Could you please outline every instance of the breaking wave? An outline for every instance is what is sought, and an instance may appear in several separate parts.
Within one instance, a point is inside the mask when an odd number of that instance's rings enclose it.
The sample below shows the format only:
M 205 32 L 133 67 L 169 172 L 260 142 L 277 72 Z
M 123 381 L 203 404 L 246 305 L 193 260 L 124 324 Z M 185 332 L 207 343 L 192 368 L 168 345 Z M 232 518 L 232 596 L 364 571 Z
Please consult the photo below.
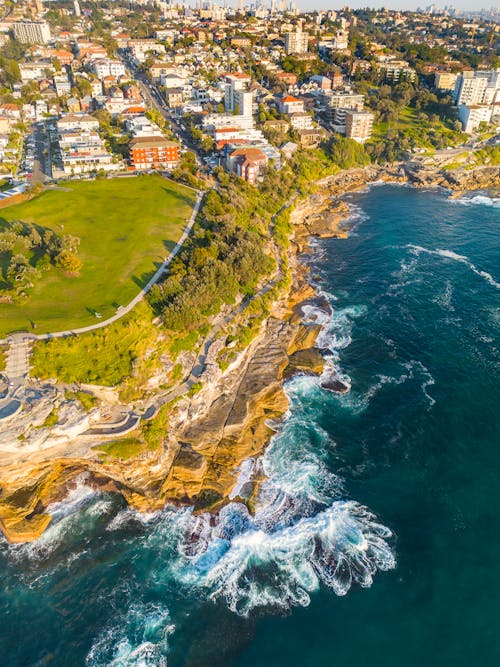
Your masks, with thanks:
M 445 249 L 428 249 L 418 245 L 410 244 L 406 247 L 410 248 L 413 253 L 417 255 L 423 253 L 438 256 L 462 263 L 468 267 L 473 273 L 481 277 L 489 283 L 489 284 L 497 289 L 500 289 L 500 284 L 495 280 L 491 274 L 485 271 L 477 269 L 475 265 L 471 262 L 469 258 L 463 255 L 459 255 L 453 251 Z
M 377 571 L 395 568 L 395 556 L 389 544 L 392 532 L 378 522 L 367 508 L 353 501 L 340 499 L 344 495 L 343 480 L 329 471 L 325 457 L 336 448 L 326 432 L 308 417 L 308 402 L 323 393 L 312 378 L 301 376 L 293 379 L 286 386 L 292 407 L 262 458 L 248 460 L 240 469 L 240 478 L 235 486 L 241 494 L 252 479 L 265 477 L 254 500 L 254 512 L 251 516 L 243 503 L 234 502 L 222 509 L 216 518 L 208 514 L 191 517 L 185 528 L 184 539 L 180 542 L 179 559 L 172 568 L 186 585 L 204 590 L 210 600 L 223 600 L 233 612 L 245 617 L 258 610 L 272 609 L 282 611 L 309 604 L 311 594 L 322 585 L 329 587 L 338 595 L 345 595 L 353 585 L 370 586 Z
M 496 208 L 500 208 L 500 197 L 492 197 L 485 195 L 474 195 L 476 196 L 468 197 L 452 198 L 449 200 L 451 203 L 455 203 L 460 204 L 465 206 L 478 205 L 492 207 Z
M 174 630 L 168 610 L 163 605 L 151 603 L 144 604 L 134 603 L 100 634 L 87 655 L 86 662 L 87 667 L 166 667 L 167 663 L 166 654 L 168 650 L 168 639 Z
M 376 571 L 389 569 L 395 566 L 394 557 L 385 540 L 391 536 L 390 531 L 376 522 L 373 516 L 364 508 L 352 502 L 335 502 L 332 506 L 313 516 L 300 519 L 295 524 L 269 532 L 259 529 L 258 525 L 234 538 L 230 545 L 212 567 L 201 575 L 210 592 L 210 598 L 223 598 L 231 610 L 245 616 L 256 608 L 271 607 L 286 610 L 293 606 L 307 606 L 310 601 L 310 593 L 318 589 L 321 583 L 333 589 L 337 595 L 345 595 L 354 583 L 366 587 L 371 585 Z
M 333 294 L 321 290 L 318 295 L 328 304 L 327 308 L 309 304 L 302 306 L 303 318 L 304 323 L 319 324 L 322 328 L 316 340 L 316 346 L 324 351 L 325 369 L 320 379 L 312 382 L 316 385 L 332 376 L 339 379 L 349 390 L 351 386 L 351 378 L 342 369 L 340 363 L 340 352 L 351 344 L 354 321 L 367 314 L 367 308 L 364 304 L 347 306 L 342 308 L 337 308 L 333 305 L 337 299 Z

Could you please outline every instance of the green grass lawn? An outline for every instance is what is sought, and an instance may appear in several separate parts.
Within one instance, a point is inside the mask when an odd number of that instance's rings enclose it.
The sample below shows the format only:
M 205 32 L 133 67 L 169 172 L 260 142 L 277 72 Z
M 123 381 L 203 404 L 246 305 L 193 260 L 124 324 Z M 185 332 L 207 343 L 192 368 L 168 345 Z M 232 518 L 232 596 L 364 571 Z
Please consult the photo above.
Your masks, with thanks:
M 427 149 L 432 152 L 434 148 L 428 137 L 429 130 L 433 130 L 445 137 L 450 145 L 455 145 L 460 138 L 459 134 L 453 131 L 441 121 L 435 125 L 428 120 L 418 119 L 419 111 L 407 106 L 402 108 L 396 121 L 379 123 L 375 124 L 373 130 L 373 139 L 381 140 L 385 138 L 389 130 L 394 130 L 403 131 L 405 135 L 414 139 L 416 146 Z
M 47 191 L 32 200 L 4 209 L 0 213 L 0 230 L 7 221 L 21 220 L 52 228 L 58 235 L 71 234 L 81 239 L 78 255 L 83 264 L 79 276 L 71 277 L 52 266 L 29 293 L 28 301 L 21 304 L 0 304 L 0 337 L 17 330 L 28 330 L 38 334 L 80 327 L 99 322 L 94 313 L 99 312 L 104 320 L 114 314 L 118 305 L 126 305 L 147 282 L 178 240 L 189 218 L 196 199 L 192 190 L 156 175 L 138 177 L 68 182 L 62 189 Z

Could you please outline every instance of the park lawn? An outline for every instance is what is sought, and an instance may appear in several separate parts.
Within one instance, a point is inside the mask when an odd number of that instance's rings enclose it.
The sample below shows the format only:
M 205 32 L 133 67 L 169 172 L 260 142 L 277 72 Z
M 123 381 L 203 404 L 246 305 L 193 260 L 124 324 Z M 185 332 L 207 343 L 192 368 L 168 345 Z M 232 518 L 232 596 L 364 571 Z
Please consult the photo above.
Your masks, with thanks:
M 60 269 L 51 266 L 29 293 L 27 301 L 21 304 L 0 304 L 0 338 L 13 331 L 26 330 L 39 334 L 81 327 L 98 322 L 95 313 L 100 313 L 103 319 L 112 316 L 120 305 L 125 306 L 148 281 L 180 237 L 190 216 L 196 197 L 192 190 L 156 175 L 143 175 L 138 177 L 69 182 L 57 190 L 49 190 L 29 201 L 2 210 L 0 214 L 0 230 L 4 221 L 21 220 L 51 228 L 59 235 L 69 234 L 79 237 L 81 241 L 78 256 L 82 263 L 80 274 L 75 277 L 66 276 Z
M 405 135 L 414 139 L 416 145 L 432 152 L 435 150 L 427 135 L 430 130 L 434 130 L 445 137 L 450 145 L 455 145 L 460 139 L 459 134 L 450 129 L 446 124 L 441 121 L 437 124 L 431 124 L 429 120 L 418 119 L 419 111 L 405 105 L 401 110 L 398 119 L 395 121 L 374 124 L 372 138 L 380 140 L 385 138 L 389 130 L 393 129 L 404 132 Z

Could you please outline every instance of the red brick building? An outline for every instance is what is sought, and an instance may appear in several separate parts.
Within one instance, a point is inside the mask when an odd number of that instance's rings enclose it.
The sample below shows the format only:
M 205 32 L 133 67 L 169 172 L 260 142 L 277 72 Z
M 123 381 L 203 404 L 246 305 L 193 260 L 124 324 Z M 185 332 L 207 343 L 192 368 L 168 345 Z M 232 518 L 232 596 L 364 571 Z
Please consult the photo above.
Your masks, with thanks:
M 179 162 L 180 158 L 180 150 L 178 144 L 159 136 L 151 137 L 138 137 L 132 140 L 129 148 L 131 165 L 137 170 L 145 170 L 157 168 L 170 170 L 175 168 Z
M 258 181 L 262 169 L 268 162 L 267 156 L 259 149 L 252 147 L 235 149 L 230 155 L 228 159 L 228 164 L 229 170 L 236 174 L 250 184 L 255 185 Z

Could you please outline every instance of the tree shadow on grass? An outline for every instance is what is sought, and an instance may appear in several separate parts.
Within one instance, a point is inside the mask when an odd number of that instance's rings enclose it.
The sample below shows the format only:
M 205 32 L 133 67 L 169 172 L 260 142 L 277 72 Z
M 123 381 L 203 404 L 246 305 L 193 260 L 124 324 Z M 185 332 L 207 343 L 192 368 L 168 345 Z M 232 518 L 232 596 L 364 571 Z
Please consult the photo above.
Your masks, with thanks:
M 180 192 L 177 192 L 172 189 L 165 187 L 161 188 L 171 196 L 175 197 L 178 201 L 188 205 L 192 209 L 196 201 L 196 195 L 194 191 L 190 191 L 187 195 Z M 188 187 L 182 184 L 177 184 L 181 187 Z
M 132 276 L 132 279 L 137 286 L 141 289 L 143 289 L 155 274 L 162 264 L 162 262 L 155 261 L 154 264 L 154 269 L 143 273 L 139 276 L 135 275 Z
M 163 244 L 169 255 L 175 247 L 177 243 L 171 240 L 163 240 Z

